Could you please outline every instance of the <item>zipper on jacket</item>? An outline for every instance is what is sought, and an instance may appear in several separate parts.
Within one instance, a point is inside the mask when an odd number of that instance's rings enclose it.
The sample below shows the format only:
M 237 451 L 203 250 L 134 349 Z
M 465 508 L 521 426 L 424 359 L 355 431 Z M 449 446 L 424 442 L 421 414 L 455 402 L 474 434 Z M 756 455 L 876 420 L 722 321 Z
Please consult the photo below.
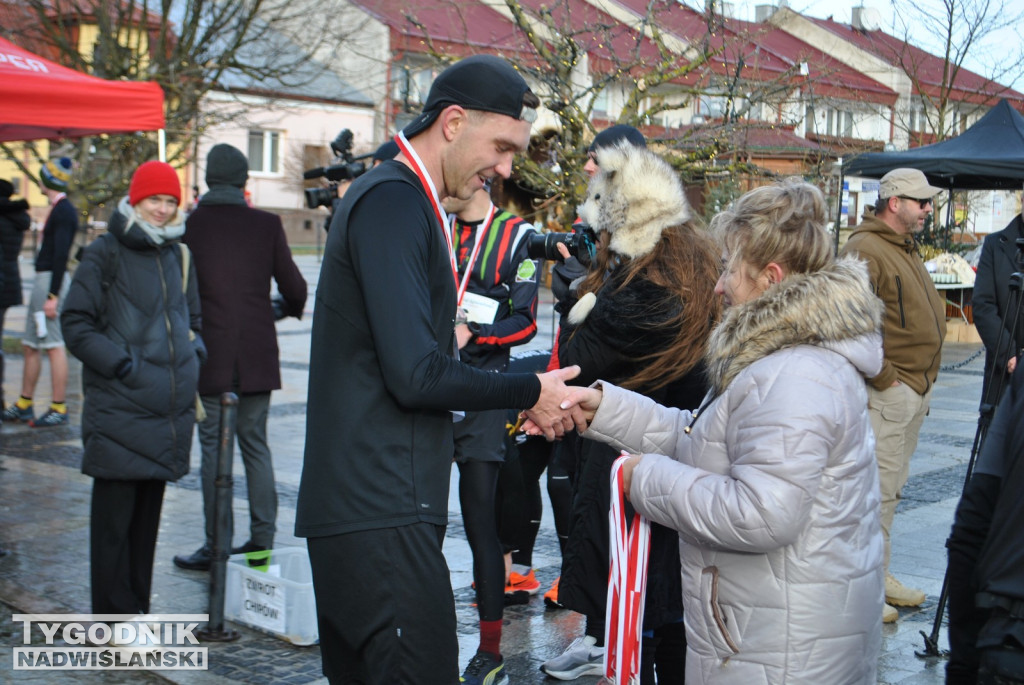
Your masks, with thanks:
M 895 281 L 897 292 L 897 302 L 899 310 L 900 324 L 901 328 L 906 328 L 906 319 L 904 307 L 902 282 L 900 276 L 896 274 Z
M 161 250 L 158 249 L 156 255 L 163 299 L 163 315 L 167 337 L 171 363 L 169 371 L 170 375 L 170 422 L 173 444 L 177 445 L 176 427 L 174 420 L 174 409 L 176 405 L 176 389 L 175 366 L 176 359 L 172 334 L 172 327 L 168 313 L 168 293 L 163 264 L 161 258 Z

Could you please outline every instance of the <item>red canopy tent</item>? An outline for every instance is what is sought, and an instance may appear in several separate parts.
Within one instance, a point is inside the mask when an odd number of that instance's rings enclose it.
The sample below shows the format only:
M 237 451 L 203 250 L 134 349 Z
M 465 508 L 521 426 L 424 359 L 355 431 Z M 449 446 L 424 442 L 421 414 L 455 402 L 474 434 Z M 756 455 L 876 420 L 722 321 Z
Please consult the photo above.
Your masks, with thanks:
M 162 129 L 165 124 L 163 109 L 164 95 L 160 85 L 150 82 L 111 81 L 85 74 L 49 61 L 0 38 L 0 141 L 72 138 L 103 133 L 124 133 Z

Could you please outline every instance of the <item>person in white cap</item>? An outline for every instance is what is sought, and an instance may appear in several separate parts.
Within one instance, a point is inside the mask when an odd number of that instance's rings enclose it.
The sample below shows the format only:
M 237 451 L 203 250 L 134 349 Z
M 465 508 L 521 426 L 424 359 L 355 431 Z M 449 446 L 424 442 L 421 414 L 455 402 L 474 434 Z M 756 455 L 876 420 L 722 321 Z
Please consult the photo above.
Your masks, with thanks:
M 841 254 L 856 255 L 867 261 L 873 290 L 885 305 L 884 332 L 884 359 L 881 373 L 868 380 L 869 411 L 875 438 L 881 490 L 881 519 L 885 543 L 884 565 L 886 570 L 883 621 L 890 624 L 899 618 L 895 606 L 918 606 L 925 601 L 925 592 L 905 586 L 889 572 L 892 524 L 902 488 L 908 479 L 910 459 L 916 448 L 919 432 L 929 408 L 931 391 L 939 369 L 941 348 L 946 332 L 945 305 L 932 283 L 918 251 L 915 236 L 923 229 L 926 218 L 933 210 L 933 197 L 942 190 L 930 185 L 925 175 L 917 169 L 902 168 L 892 170 L 881 178 L 874 218 L 867 219 L 854 229 Z

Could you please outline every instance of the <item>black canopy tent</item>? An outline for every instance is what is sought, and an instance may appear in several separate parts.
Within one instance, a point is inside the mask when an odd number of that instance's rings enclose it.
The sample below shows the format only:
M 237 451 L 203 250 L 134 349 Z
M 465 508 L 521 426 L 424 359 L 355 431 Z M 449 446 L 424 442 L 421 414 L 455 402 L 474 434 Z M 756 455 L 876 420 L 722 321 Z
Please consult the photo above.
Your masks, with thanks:
M 951 208 L 953 190 L 1020 190 L 1024 184 L 1024 117 L 1010 106 L 1007 100 L 1001 100 L 998 104 L 959 136 L 937 143 L 899 152 L 860 154 L 842 164 L 841 189 L 844 175 L 879 178 L 892 169 L 905 167 L 918 169 L 925 173 L 931 184 L 949 190 Z M 947 225 L 952 222 L 952 210 L 947 215 Z

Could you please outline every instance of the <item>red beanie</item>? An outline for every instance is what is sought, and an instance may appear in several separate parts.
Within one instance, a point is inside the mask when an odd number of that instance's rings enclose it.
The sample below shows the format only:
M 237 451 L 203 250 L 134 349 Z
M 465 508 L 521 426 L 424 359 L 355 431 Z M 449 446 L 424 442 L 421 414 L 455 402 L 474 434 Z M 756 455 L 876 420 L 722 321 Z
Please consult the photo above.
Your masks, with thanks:
M 130 205 L 134 206 L 147 197 L 155 195 L 171 195 L 181 204 L 181 185 L 176 171 L 168 163 L 152 160 L 141 164 L 132 176 L 129 191 L 129 199 Z

